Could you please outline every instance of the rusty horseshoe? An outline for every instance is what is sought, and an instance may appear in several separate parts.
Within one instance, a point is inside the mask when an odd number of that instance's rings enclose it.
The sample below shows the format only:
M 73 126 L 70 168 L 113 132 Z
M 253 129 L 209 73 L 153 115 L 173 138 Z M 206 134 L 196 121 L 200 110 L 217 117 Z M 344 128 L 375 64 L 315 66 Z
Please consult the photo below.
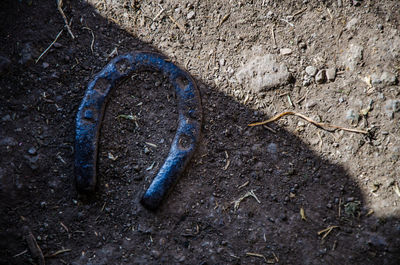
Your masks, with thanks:
M 141 199 L 141 203 L 148 209 L 156 209 L 174 185 L 190 160 L 197 146 L 200 135 L 202 118 L 202 111 L 200 95 L 195 82 L 189 74 L 171 62 L 165 57 L 159 54 L 148 52 L 131 52 L 115 58 L 102 69 L 89 83 L 85 94 L 78 111 L 76 119 L 75 157 L 74 170 L 76 189 L 81 193 L 89 193 L 95 190 L 97 179 L 96 175 L 97 165 L 98 138 L 106 104 L 110 92 L 119 81 L 130 76 L 133 72 L 143 70 L 153 70 L 161 72 L 168 77 L 175 90 L 177 96 L 179 113 L 177 130 L 168 155 L 163 165 Z

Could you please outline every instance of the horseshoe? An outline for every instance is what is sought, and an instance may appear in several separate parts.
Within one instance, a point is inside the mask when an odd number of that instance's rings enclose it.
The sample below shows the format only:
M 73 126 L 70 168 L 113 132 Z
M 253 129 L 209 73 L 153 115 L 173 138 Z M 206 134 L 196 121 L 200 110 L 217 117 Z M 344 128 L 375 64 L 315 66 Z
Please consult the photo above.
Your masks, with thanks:
M 177 96 L 179 113 L 177 130 L 168 155 L 163 165 L 144 194 L 140 201 L 146 208 L 153 210 L 157 208 L 178 180 L 192 156 L 197 146 L 200 135 L 202 118 L 202 111 L 200 95 L 195 82 L 189 74 L 171 62 L 165 57 L 159 54 L 147 52 L 131 52 L 115 58 L 102 69 L 89 83 L 76 117 L 76 129 L 74 170 L 76 189 L 81 193 L 90 193 L 95 191 L 97 180 L 96 174 L 97 168 L 98 138 L 107 100 L 111 91 L 119 81 L 130 76 L 133 72 L 143 70 L 152 70 L 159 71 L 168 77 L 175 90 Z

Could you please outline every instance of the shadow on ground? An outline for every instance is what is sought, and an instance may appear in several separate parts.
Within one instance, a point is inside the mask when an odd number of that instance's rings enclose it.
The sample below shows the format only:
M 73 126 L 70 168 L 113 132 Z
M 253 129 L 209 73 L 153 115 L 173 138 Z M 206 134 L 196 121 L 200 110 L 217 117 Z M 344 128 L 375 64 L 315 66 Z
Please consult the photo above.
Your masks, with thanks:
M 300 139 L 276 124 L 270 125 L 275 132 L 260 127 L 248 128 L 247 123 L 265 118 L 200 80 L 196 80 L 201 91 L 204 113 L 203 134 L 199 149 L 184 175 L 159 211 L 152 213 L 142 208 L 138 201 L 167 154 L 176 126 L 176 107 L 173 93 L 165 79 L 156 73 L 139 74 L 120 85 L 110 101 L 103 124 L 99 155 L 100 184 L 95 199 L 90 202 L 84 202 L 78 198 L 73 186 L 73 167 L 74 118 L 89 79 L 109 61 L 108 57 L 116 46 L 119 54 L 133 50 L 155 50 L 150 44 L 144 43 L 122 30 L 117 25 L 100 17 L 92 7 L 84 3 L 68 2 L 64 10 L 73 20 L 72 29 L 77 38 L 73 41 L 65 30 L 54 47 L 35 65 L 34 61 L 64 26 L 53 1 L 33 1 L 32 5 L 7 0 L 1 4 L 1 55 L 10 59 L 11 63 L 1 74 L 0 85 L 1 147 L 0 185 L 1 203 L 0 264 L 26 264 L 34 262 L 20 230 L 25 225 L 29 226 L 44 254 L 57 254 L 46 259 L 47 264 L 221 264 L 337 264 L 399 264 L 399 217 L 382 219 L 370 214 L 357 185 L 341 166 L 333 164 L 316 154 Z M 123 114 L 137 115 L 137 123 L 116 117 Z M 250 192 L 255 196 L 245 197 L 235 211 L 233 202 Z M 316 233 L 331 226 L 339 226 L 328 233 Z M 300 215 L 301 208 L 305 213 L 304 221 Z M 95 38 L 91 51 L 92 31 Z

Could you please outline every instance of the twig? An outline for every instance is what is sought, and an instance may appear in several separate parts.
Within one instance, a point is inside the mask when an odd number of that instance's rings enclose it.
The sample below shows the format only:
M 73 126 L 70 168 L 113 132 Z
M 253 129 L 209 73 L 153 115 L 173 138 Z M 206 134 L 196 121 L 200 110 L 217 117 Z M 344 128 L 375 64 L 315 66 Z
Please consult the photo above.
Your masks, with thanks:
M 287 98 L 290 105 L 290 106 L 294 108 L 294 104 L 293 104 L 289 94 L 287 94 Z
M 246 256 L 250 256 L 262 258 L 266 261 L 264 262 L 267 262 L 267 260 L 265 256 L 261 254 L 248 252 L 247 251 Z
M 254 123 L 247 125 L 251 127 L 255 126 L 264 125 L 268 123 L 276 121 L 287 115 L 292 115 L 297 116 L 316 126 L 317 127 L 327 131 L 330 131 L 323 127 L 326 127 L 331 128 L 335 130 L 336 129 L 355 133 L 368 134 L 368 132 L 363 130 L 354 129 L 342 127 L 341 126 L 333 125 L 327 123 L 323 123 L 317 122 L 300 113 L 289 111 L 287 111 L 279 114 L 265 121 Z
M 334 228 L 338 228 L 340 226 L 330 226 L 316 233 L 319 235 L 324 234 L 321 239 L 322 240 L 327 237 L 327 236 Z
M 274 28 L 275 27 L 271 27 L 271 34 L 274 45 L 277 46 L 275 35 Z
M 91 52 L 94 53 L 94 47 L 93 49 L 94 45 L 95 37 L 93 31 L 93 30 L 88 27 L 83 27 L 83 29 L 89 30 L 92 36 L 92 39 L 90 47 L 91 48 Z
M 62 16 L 64 20 L 65 24 L 65 26 L 70 35 L 71 35 L 72 39 L 75 39 L 75 37 L 72 32 L 68 23 L 68 21 L 65 14 L 64 13 L 62 9 L 63 1 L 64 0 L 57 0 L 57 6 L 58 10 Z
M 244 195 L 238 199 L 232 202 L 233 205 L 234 203 L 234 209 L 235 213 L 236 211 L 239 207 L 241 202 L 242 201 L 246 198 L 251 196 L 252 197 L 260 204 L 261 203 L 255 194 L 253 190 L 248 191 L 245 195 Z
M 168 16 L 173 23 L 183 32 L 185 32 L 185 28 L 180 24 L 171 16 L 170 15 Z
M 160 5 L 161 11 L 159 11 L 159 13 L 153 18 L 153 22 L 166 10 L 161 6 Z
M 249 181 L 246 182 L 238 187 L 238 189 L 240 189 L 248 185 L 249 183 Z
M 296 16 L 299 15 L 307 10 L 307 7 L 303 8 L 305 9 L 300 10 L 293 14 L 293 18 L 294 17 Z
M 62 249 L 60 250 L 59 250 L 51 254 L 46 255 L 45 257 L 47 258 L 51 258 L 66 252 L 70 252 L 72 250 L 70 249 Z
M 54 44 L 58 39 L 62 33 L 63 32 L 63 28 L 57 35 L 55 39 L 53 41 L 42 53 L 35 61 L 36 64 L 39 61 L 43 55 L 47 53 L 47 52 Z
M 394 186 L 394 190 L 396 194 L 400 197 L 400 189 L 397 183 L 397 181 Z
M 217 28 L 221 26 L 230 16 L 230 13 L 229 13 L 225 15 L 219 23 L 217 27 Z
M 288 20 L 284 19 L 279 19 L 284 22 L 285 22 L 292 27 L 294 27 L 294 24 L 290 23 Z
M 35 238 L 30 230 L 28 226 L 24 226 L 23 229 L 23 233 L 29 249 L 33 258 L 36 259 L 39 265 L 45 265 L 45 260 L 42 251 L 37 243 L 36 239 Z
M 28 252 L 28 251 L 26 248 L 25 250 L 13 256 L 13 258 L 15 258 L 24 254 Z
M 302 206 L 300 209 L 300 215 L 302 220 L 306 221 L 307 220 L 304 209 Z

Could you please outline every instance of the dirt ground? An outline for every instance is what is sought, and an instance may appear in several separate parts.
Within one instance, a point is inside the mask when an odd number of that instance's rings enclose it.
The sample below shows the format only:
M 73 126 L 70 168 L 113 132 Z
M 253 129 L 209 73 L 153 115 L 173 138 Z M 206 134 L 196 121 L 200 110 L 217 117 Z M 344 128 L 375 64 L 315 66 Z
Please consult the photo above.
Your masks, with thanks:
M 398 1 L 337 0 L 331 1 L 280 1 L 276 0 L 232 1 L 135 1 L 113 0 L 63 1 L 63 9 L 75 39 L 67 31 L 55 0 L 8 0 L 0 2 L 0 264 L 41 264 L 28 247 L 23 227 L 29 229 L 45 257 L 46 264 L 394 264 L 400 264 L 400 123 L 400 5 Z M 80 197 L 74 188 L 73 177 L 75 117 L 89 80 L 115 56 L 133 50 L 147 50 L 162 53 L 189 72 L 196 81 L 201 92 L 204 116 L 201 141 L 192 161 L 174 189 L 157 212 L 150 212 L 140 205 L 139 200 L 165 159 L 177 125 L 177 105 L 174 93 L 167 79 L 156 72 L 140 73 L 119 85 L 110 98 L 104 119 L 99 146 L 98 187 L 92 199 Z M 248 127 L 249 123 L 265 120 L 284 111 L 300 112 L 313 120 L 369 132 L 365 134 L 337 130 L 331 133 L 297 117 L 289 116 L 264 126 Z M 122 115 L 133 115 L 136 121 L 124 119 Z M 62 31 L 52 47 L 39 57 Z

